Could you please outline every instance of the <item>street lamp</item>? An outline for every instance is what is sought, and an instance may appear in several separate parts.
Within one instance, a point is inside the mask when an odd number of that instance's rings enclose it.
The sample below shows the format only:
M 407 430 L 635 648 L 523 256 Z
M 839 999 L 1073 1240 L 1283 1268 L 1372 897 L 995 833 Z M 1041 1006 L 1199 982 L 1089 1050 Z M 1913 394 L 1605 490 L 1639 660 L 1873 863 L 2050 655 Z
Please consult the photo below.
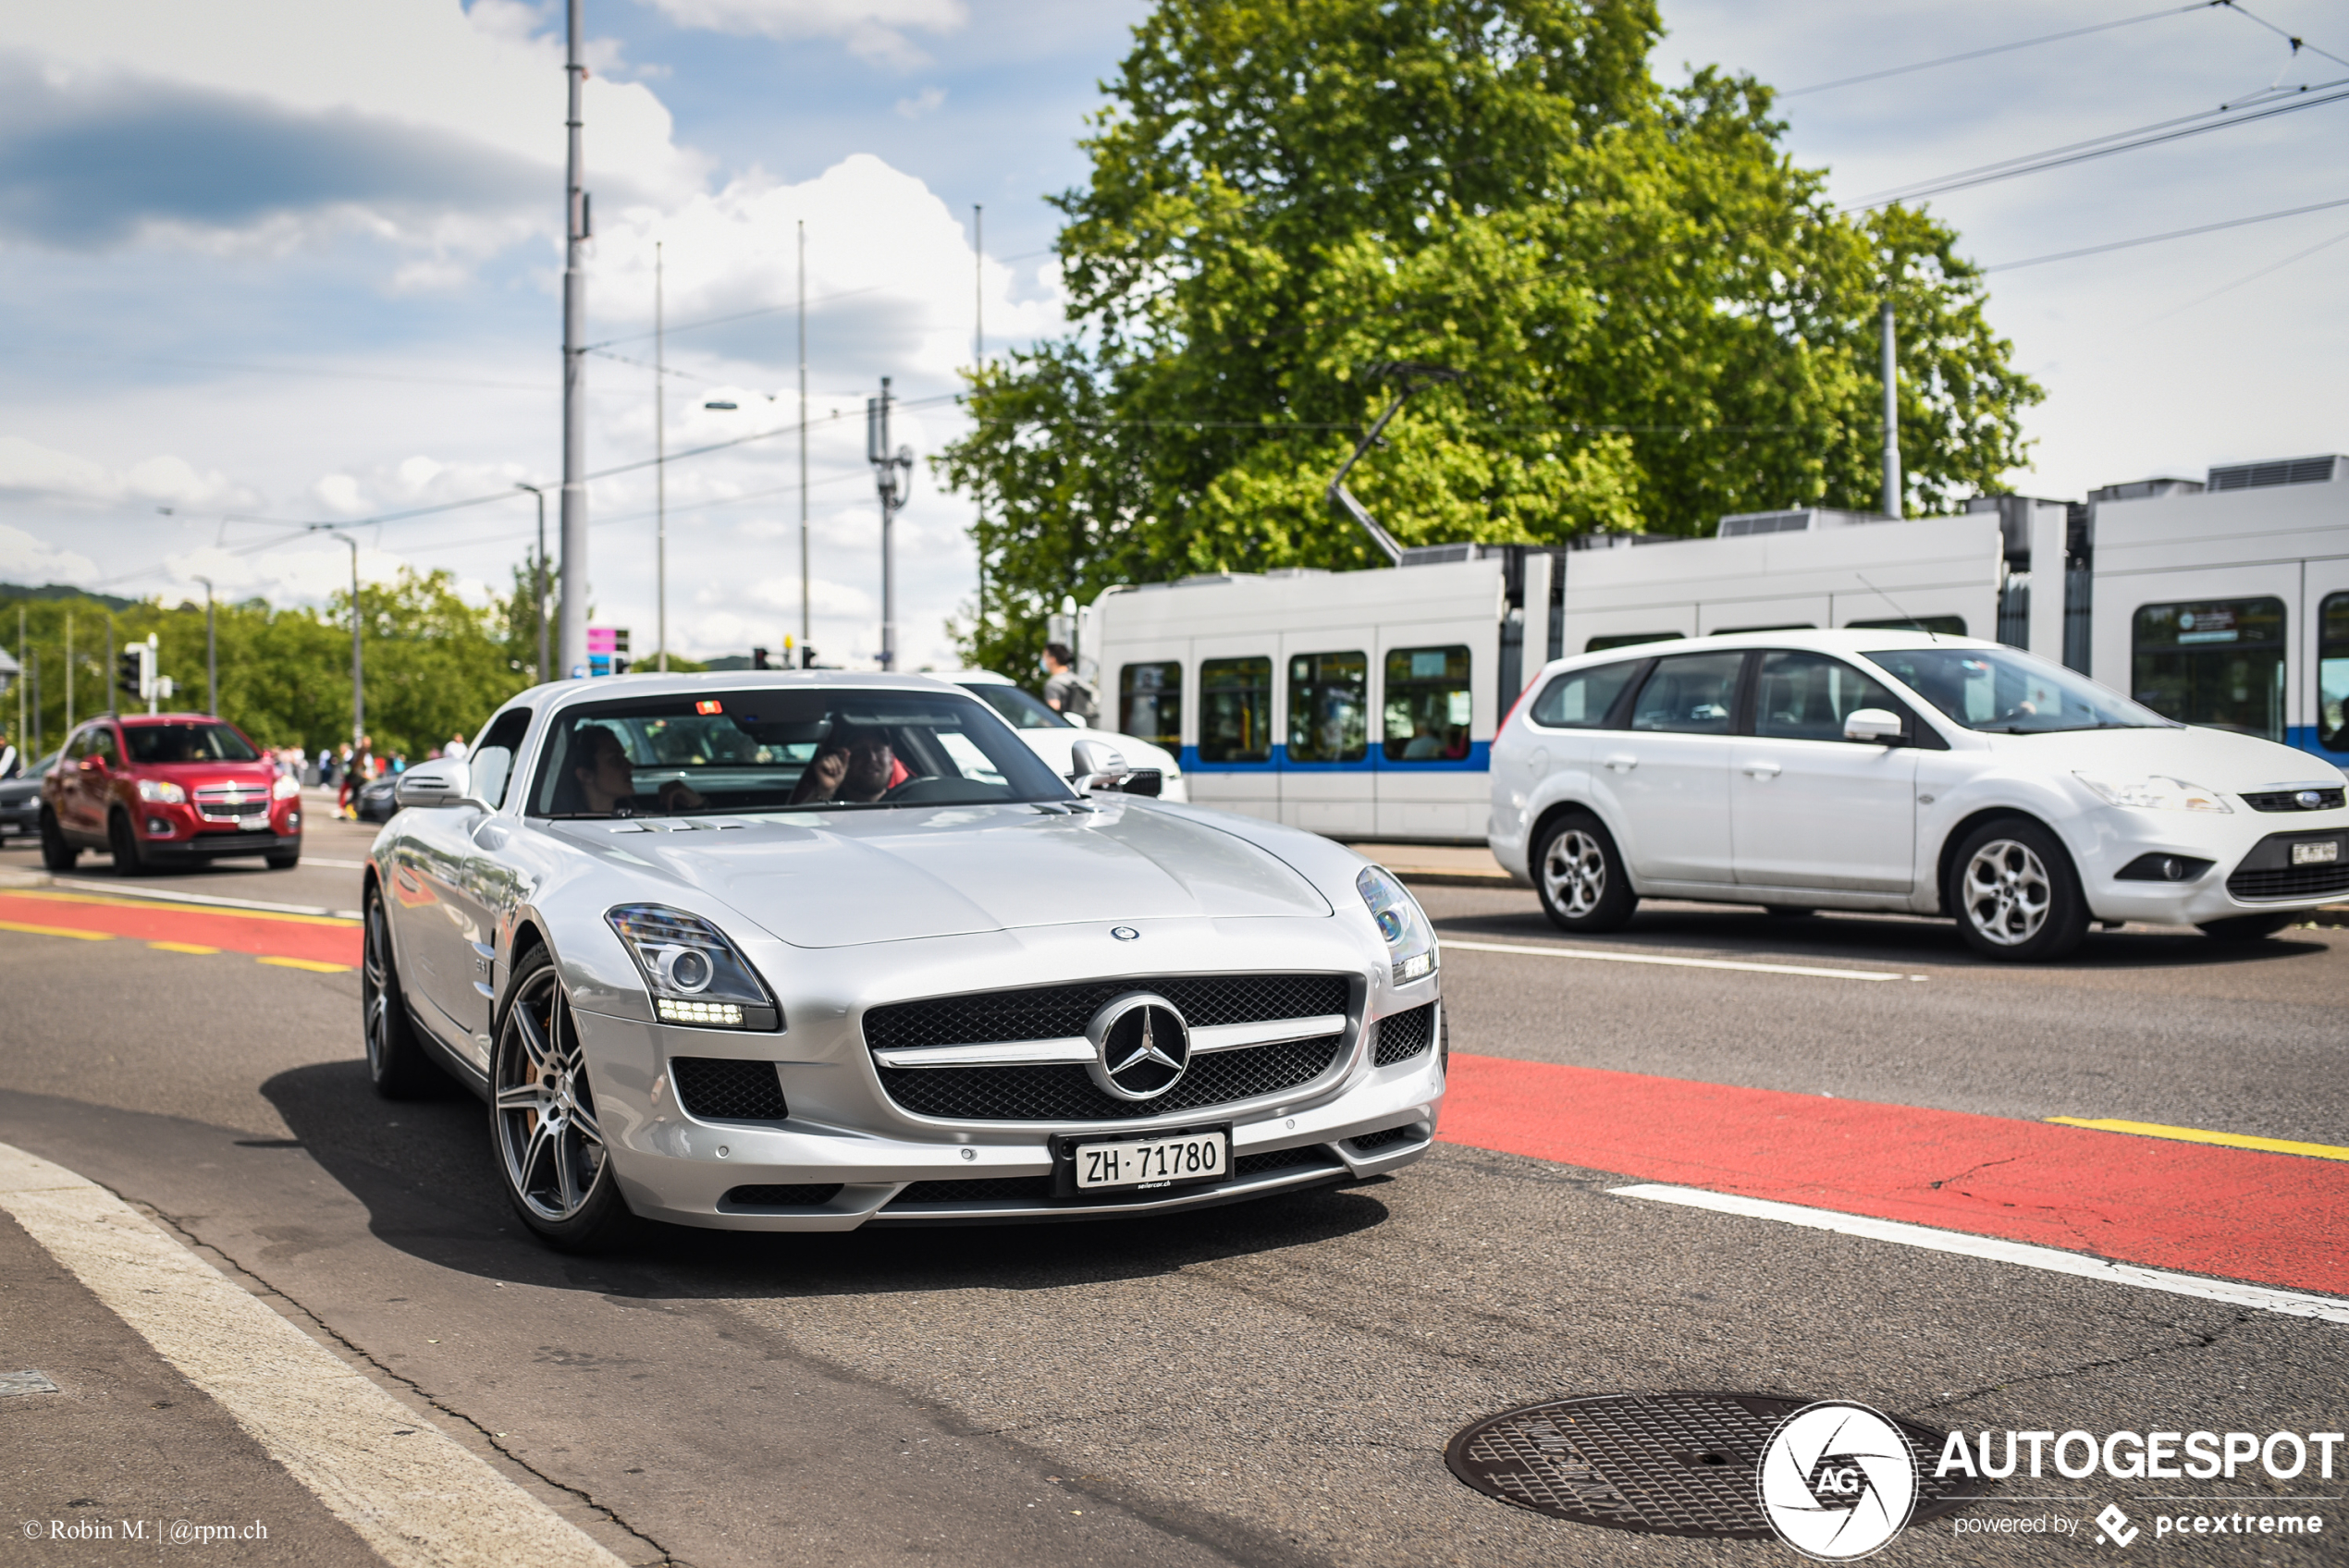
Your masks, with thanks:
M 882 377 L 880 397 L 868 400 L 868 461 L 873 465 L 881 512 L 882 600 L 880 668 L 893 671 L 896 657 L 893 577 L 893 520 L 908 498 L 915 455 L 909 444 L 891 448 L 890 417 L 892 405 L 891 378 Z
M 548 635 L 546 613 L 545 491 L 539 486 L 517 482 L 515 488 L 534 494 L 537 508 L 537 555 L 534 570 L 537 664 L 537 679 L 542 682 L 550 680 L 548 659 Z
M 218 717 L 216 643 L 215 626 L 214 584 L 211 579 L 199 576 L 192 579 L 203 584 L 206 590 L 207 695 L 207 713 L 213 717 Z
M 362 647 L 362 626 L 358 563 L 359 549 L 355 536 L 339 532 L 342 525 L 329 524 L 308 524 L 309 532 L 332 531 L 350 547 L 351 554 L 351 635 L 353 687 L 353 709 L 351 741 L 355 755 L 362 747 L 364 736 L 363 696 L 363 671 Z

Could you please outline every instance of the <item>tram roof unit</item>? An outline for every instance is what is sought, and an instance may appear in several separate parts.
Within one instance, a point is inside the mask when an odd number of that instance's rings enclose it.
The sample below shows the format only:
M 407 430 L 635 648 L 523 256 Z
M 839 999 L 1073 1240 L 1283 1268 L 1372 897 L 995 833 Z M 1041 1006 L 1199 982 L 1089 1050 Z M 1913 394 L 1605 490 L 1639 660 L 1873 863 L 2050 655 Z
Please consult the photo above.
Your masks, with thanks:
M 2336 455 L 2214 467 L 2206 485 L 2169 480 L 2109 486 L 2092 493 L 2086 533 L 2099 579 L 2196 565 L 2217 569 L 2349 555 L 2349 458 Z M 2155 484 L 2174 486 L 2154 492 Z

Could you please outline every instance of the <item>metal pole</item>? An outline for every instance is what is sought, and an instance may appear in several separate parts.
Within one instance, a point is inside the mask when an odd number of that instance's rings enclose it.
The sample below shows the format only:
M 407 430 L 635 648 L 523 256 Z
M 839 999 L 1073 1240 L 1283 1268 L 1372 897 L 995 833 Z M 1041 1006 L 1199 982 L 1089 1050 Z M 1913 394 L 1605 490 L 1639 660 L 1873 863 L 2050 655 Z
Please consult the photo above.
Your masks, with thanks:
M 215 616 L 214 583 L 209 578 L 197 577 L 206 589 L 207 700 L 207 714 L 218 717 L 216 643 Z
M 661 673 L 669 671 L 666 637 L 665 433 L 665 337 L 662 242 L 656 241 L 656 328 L 655 405 L 657 516 L 657 667 Z
M 588 199 L 583 186 L 582 104 L 585 67 L 582 58 L 582 0 L 568 0 L 566 245 L 563 287 L 563 467 L 560 514 L 562 561 L 559 637 L 560 668 L 566 675 L 586 666 L 586 619 L 589 595 L 588 570 L 587 498 L 584 484 L 584 305 L 582 248 L 591 230 Z
M 800 520 L 801 643 L 803 663 L 811 656 L 806 652 L 811 642 L 811 611 L 807 438 L 808 435 L 805 221 L 800 219 L 797 227 L 798 367 Z
M 974 384 L 984 363 L 983 293 L 983 206 L 974 202 L 973 230 L 975 271 L 974 318 Z M 984 535 L 975 527 L 974 537 L 978 558 L 974 646 L 984 636 L 986 628 L 987 581 Z M 975 521 L 983 521 L 983 514 Z
M 882 377 L 879 397 L 868 407 L 868 457 L 875 468 L 881 514 L 881 613 L 879 667 L 884 671 L 893 670 L 895 655 L 893 575 L 894 465 L 892 459 L 890 407 L 892 402 L 891 377 Z
M 113 615 L 109 612 L 106 617 L 106 655 L 102 689 L 105 699 L 102 713 L 117 711 L 116 693 L 116 682 L 117 675 L 116 626 Z
M 68 609 L 66 615 L 65 655 L 66 694 L 65 699 L 65 728 L 68 735 L 71 735 L 75 721 L 75 690 L 73 636 L 73 613 Z
M 17 737 L 24 761 L 28 766 L 38 753 L 36 750 L 21 750 L 31 745 L 31 737 L 27 725 L 28 683 L 32 667 L 26 639 L 26 608 L 19 603 L 19 636 L 18 644 L 19 711 Z
M 1888 298 L 1881 304 L 1881 374 L 1883 388 L 1883 487 L 1881 510 L 1886 517 L 1900 518 L 1904 515 L 1904 498 L 1900 449 L 1896 345 L 1893 306 Z
M 536 632 L 537 679 L 543 682 L 553 679 L 548 663 L 548 631 L 546 610 L 547 585 L 546 573 L 547 557 L 545 530 L 545 493 L 543 487 L 517 482 L 516 488 L 533 494 L 536 503 L 536 525 L 537 555 L 534 569 L 535 620 Z
M 344 534 L 344 539 L 351 553 L 351 620 L 353 697 L 352 742 L 355 754 L 362 748 L 364 733 L 363 691 L 363 670 L 362 646 L 362 624 L 358 567 L 358 545 L 354 536 Z

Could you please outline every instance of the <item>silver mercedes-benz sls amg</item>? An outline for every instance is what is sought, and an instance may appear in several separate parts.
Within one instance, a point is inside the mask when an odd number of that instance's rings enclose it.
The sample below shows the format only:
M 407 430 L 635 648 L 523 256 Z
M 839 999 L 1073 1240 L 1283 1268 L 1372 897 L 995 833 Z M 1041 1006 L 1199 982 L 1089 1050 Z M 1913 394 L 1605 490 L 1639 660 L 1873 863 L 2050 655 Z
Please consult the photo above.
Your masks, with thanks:
M 515 697 L 483 727 L 470 758 L 410 767 L 365 871 L 364 1034 L 373 1081 L 388 1096 L 422 1092 L 449 1072 L 486 1101 L 496 1166 L 521 1220 L 559 1247 L 609 1245 L 635 1218 L 705 1227 L 777 1231 L 1100 1217 L 1189 1208 L 1383 1172 L 1418 1159 L 1432 1140 L 1446 1080 L 1437 943 L 1424 914 L 1396 878 L 1337 843 L 1266 822 L 1118 792 L 1124 761 L 1099 741 L 1082 743 L 1076 779 L 1060 778 L 988 707 L 955 687 L 919 677 L 798 673 L 624 677 L 540 687 Z

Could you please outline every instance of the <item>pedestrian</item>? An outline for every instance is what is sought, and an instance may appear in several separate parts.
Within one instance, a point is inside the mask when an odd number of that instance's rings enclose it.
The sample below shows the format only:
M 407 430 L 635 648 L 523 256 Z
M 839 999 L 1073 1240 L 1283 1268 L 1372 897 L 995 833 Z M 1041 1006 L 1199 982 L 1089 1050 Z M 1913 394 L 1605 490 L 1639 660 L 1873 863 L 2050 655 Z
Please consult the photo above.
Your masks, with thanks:
M 14 777 L 19 770 L 21 760 L 16 747 L 4 733 L 0 733 L 0 778 Z
M 1073 651 L 1066 645 L 1056 642 L 1047 643 L 1043 656 L 1047 678 L 1042 694 L 1047 706 L 1089 727 L 1100 712 L 1092 689 L 1075 673 Z
M 440 755 L 454 760 L 463 760 L 469 753 L 469 749 L 461 730 L 454 733 L 445 747 L 441 749 Z

